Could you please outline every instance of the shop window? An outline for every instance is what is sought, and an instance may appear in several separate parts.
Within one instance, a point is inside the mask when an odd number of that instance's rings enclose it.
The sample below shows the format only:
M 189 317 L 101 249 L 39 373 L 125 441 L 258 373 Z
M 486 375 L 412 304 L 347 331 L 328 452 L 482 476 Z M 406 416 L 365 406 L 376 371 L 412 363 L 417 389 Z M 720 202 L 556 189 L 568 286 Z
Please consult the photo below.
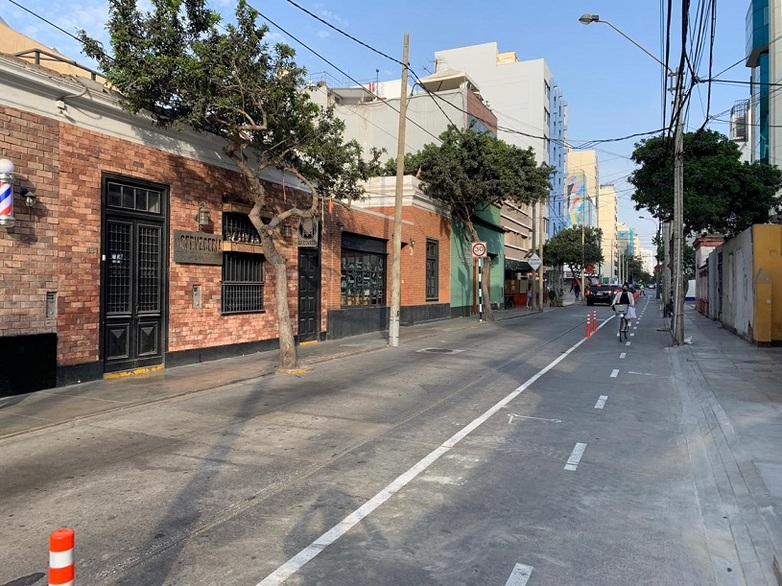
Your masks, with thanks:
M 439 292 L 439 241 L 427 238 L 426 245 L 426 300 L 437 300 Z
M 341 306 L 386 305 L 387 258 L 386 249 L 386 241 L 361 236 L 353 234 L 343 234 L 342 241 L 341 268 Z
M 263 278 L 263 256 L 258 254 L 230 252 L 224 252 L 223 257 L 222 294 L 222 313 L 227 314 L 259 312 L 264 311 L 263 300 L 264 283 Z

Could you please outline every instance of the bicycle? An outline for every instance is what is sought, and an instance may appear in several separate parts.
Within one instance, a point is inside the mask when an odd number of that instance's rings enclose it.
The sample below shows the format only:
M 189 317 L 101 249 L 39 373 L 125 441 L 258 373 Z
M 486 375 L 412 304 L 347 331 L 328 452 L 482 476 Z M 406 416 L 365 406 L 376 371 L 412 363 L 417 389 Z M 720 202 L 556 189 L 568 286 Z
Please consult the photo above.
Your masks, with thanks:
M 619 317 L 619 330 L 618 334 L 620 343 L 627 340 L 628 329 L 628 321 L 626 317 L 628 309 L 628 304 L 613 304 L 613 309 Z

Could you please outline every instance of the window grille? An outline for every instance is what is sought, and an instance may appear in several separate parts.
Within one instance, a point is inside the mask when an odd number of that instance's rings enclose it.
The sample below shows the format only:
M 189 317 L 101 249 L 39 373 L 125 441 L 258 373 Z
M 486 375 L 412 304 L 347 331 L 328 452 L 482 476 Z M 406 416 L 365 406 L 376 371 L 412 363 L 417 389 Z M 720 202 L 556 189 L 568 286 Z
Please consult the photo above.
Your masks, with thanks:
M 439 291 L 439 242 L 431 239 L 427 239 L 426 244 L 426 300 L 437 300 Z
M 247 215 L 241 213 L 227 212 L 223 214 L 223 239 L 227 242 L 239 242 L 255 244 L 260 244 L 260 236 Z
M 385 305 L 386 271 L 386 256 L 374 253 L 343 250 L 342 255 L 341 286 L 341 302 L 342 306 L 365 305 Z
M 223 256 L 222 305 L 222 312 L 226 314 L 260 312 L 264 310 L 263 301 L 264 282 L 263 277 L 263 256 L 256 254 L 226 252 Z

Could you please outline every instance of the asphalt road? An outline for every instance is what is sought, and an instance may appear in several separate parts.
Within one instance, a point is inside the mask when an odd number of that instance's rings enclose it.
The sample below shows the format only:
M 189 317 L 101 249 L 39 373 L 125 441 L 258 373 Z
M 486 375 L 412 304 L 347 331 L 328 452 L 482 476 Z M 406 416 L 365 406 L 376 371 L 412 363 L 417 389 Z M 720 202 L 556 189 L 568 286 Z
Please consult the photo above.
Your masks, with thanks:
M 0 441 L 0 541 L 3 545 L 0 585 L 46 584 L 48 534 L 59 525 L 75 529 L 78 585 L 254 585 L 264 584 L 377 585 L 464 584 L 496 585 L 745 584 L 730 552 L 711 531 L 702 480 L 696 481 L 682 399 L 667 356 L 665 336 L 648 317 L 656 307 L 653 300 L 640 299 L 638 321 L 628 344 L 618 342 L 615 319 L 606 322 L 592 338 L 584 339 L 584 307 L 576 307 L 454 331 L 444 322 L 439 336 L 359 356 L 322 363 L 301 376 L 276 375 L 105 414 Z M 595 307 L 602 322 L 613 315 L 607 307 Z

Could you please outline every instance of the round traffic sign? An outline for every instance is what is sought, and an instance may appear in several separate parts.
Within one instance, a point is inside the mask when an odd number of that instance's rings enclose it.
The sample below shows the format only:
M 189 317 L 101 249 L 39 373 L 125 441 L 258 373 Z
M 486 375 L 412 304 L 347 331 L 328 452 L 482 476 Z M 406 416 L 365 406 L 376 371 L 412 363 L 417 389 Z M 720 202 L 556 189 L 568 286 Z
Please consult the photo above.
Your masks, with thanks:
M 485 257 L 487 252 L 486 244 L 482 242 L 476 242 L 472 244 L 472 253 L 474 257 Z

